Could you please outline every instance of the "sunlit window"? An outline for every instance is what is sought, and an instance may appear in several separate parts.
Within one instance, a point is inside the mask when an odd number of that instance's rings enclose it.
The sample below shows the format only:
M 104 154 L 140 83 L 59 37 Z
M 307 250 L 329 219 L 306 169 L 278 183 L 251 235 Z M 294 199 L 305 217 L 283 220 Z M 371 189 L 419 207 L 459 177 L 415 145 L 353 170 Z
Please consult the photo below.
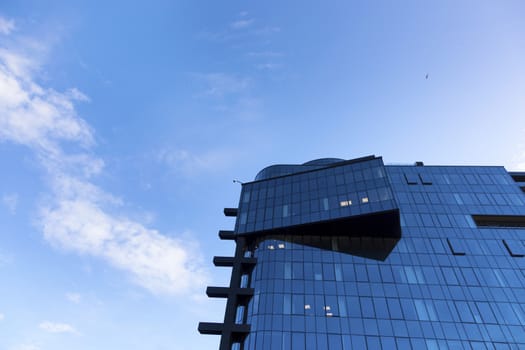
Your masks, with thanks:
M 364 203 L 368 203 L 369 201 L 368 197 L 363 197 L 362 199 L 361 197 L 361 202 Z
M 345 201 L 340 201 L 340 206 L 343 207 L 349 206 L 352 205 L 352 201 L 350 200 L 343 200 Z

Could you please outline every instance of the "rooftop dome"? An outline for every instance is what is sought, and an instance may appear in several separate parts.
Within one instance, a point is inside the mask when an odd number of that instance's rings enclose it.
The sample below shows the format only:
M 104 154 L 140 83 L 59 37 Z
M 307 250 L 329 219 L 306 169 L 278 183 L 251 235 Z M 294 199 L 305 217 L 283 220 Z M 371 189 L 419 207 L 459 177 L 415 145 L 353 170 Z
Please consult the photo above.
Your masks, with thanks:
M 302 164 L 303 165 L 327 165 L 339 162 L 344 161 L 344 159 L 336 158 L 320 158 L 318 159 L 309 161 Z

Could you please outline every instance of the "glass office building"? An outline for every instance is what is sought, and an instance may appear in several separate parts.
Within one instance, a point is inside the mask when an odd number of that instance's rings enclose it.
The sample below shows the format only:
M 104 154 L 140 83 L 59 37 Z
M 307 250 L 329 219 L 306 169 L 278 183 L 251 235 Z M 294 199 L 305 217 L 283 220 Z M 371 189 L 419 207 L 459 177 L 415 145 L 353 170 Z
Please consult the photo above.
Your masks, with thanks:
M 220 349 L 320 349 L 324 350 L 377 349 L 525 349 L 525 173 L 507 172 L 502 166 L 426 166 L 421 162 L 411 165 L 384 165 L 381 157 L 369 156 L 351 160 L 326 158 L 297 165 L 274 165 L 261 170 L 253 182 L 243 184 L 238 208 L 225 208 L 225 215 L 237 217 L 234 231 L 219 231 L 220 238 L 236 241 L 235 257 L 214 257 L 214 265 L 232 267 L 230 287 L 208 287 L 207 296 L 227 298 L 224 323 L 199 323 L 200 333 L 221 335 Z

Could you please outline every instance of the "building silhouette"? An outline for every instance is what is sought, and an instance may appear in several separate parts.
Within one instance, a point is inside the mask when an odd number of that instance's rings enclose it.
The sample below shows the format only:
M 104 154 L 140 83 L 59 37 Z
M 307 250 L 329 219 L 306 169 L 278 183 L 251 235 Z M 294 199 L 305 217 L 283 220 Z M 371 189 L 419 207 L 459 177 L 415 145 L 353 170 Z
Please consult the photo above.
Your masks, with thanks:
M 219 232 L 220 238 L 236 242 L 235 257 L 214 257 L 214 265 L 232 267 L 230 287 L 208 287 L 207 296 L 227 298 L 224 323 L 199 323 L 200 333 L 221 335 L 220 349 L 324 349 L 525 349 L 525 173 L 507 172 L 502 166 L 425 166 L 421 161 L 411 165 L 384 165 L 381 157 L 369 156 L 351 160 L 326 158 L 297 165 L 274 165 L 261 170 L 253 182 L 243 184 L 238 208 L 225 208 L 225 215 L 236 217 L 235 230 Z

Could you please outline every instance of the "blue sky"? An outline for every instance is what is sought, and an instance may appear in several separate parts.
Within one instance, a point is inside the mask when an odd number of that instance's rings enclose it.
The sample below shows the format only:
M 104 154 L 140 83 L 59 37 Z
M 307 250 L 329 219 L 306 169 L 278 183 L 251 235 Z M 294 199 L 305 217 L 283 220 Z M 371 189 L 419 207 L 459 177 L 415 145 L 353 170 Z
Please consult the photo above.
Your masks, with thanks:
M 109 349 L 214 349 L 219 338 L 197 334 L 197 321 L 222 321 L 224 302 L 205 298 L 205 285 L 227 285 L 229 271 L 212 267 L 212 256 L 232 254 L 232 243 L 217 240 L 217 230 L 233 228 L 233 220 L 222 216 L 222 208 L 236 206 L 240 189 L 232 180 L 250 181 L 261 168 L 274 163 L 300 163 L 320 157 L 353 158 L 371 154 L 382 155 L 386 163 L 467 164 L 503 165 L 509 170 L 525 170 L 525 5 L 522 1 L 385 1 L 283 2 L 153 1 L 149 3 L 73 1 L 2 1 L 0 7 L 0 239 L 0 349 L 14 350 Z

